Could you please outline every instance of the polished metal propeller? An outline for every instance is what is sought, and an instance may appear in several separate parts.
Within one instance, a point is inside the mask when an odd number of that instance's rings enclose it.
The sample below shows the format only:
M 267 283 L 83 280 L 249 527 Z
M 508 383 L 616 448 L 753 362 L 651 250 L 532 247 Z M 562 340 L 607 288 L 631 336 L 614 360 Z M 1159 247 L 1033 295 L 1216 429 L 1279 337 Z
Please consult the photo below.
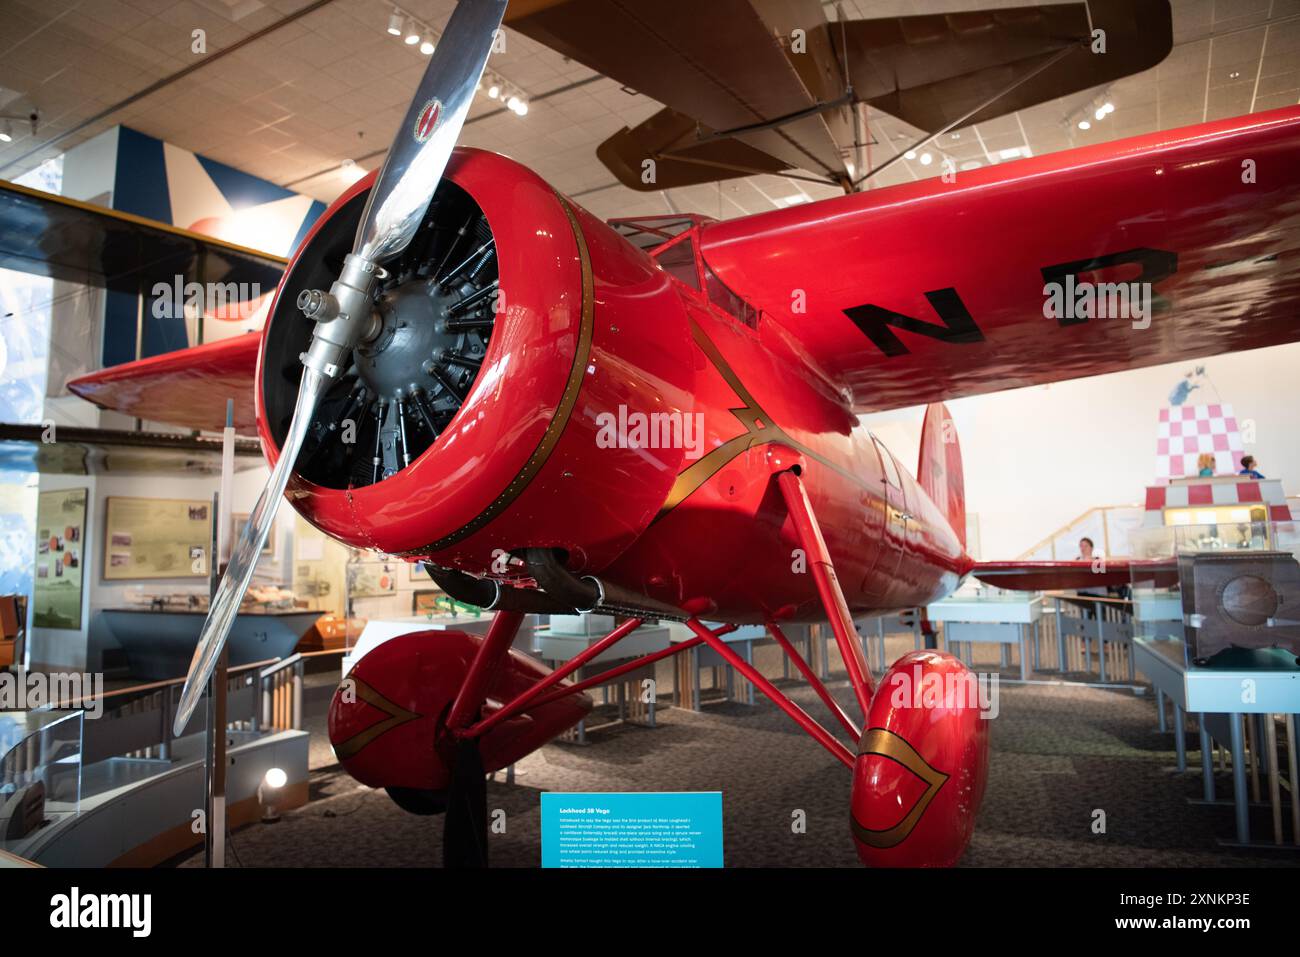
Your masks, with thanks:
M 377 283 L 387 275 L 383 267 L 402 253 L 415 235 L 447 165 L 504 16 L 507 0 L 459 0 L 368 198 L 352 249 L 329 292 L 304 291 L 297 304 L 317 324 L 308 350 L 301 357 L 304 368 L 294 413 L 275 467 L 239 539 L 215 595 L 192 659 L 174 723 L 174 734 L 182 735 L 214 670 L 251 579 L 318 404 L 329 383 L 346 371 L 353 350 L 375 327 L 373 295 Z

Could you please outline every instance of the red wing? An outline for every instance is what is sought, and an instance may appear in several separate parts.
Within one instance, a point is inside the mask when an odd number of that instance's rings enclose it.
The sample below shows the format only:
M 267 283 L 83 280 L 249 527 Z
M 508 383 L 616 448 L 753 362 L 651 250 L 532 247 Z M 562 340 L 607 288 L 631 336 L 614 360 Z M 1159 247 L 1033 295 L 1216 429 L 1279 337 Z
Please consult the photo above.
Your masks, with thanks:
M 234 399 L 234 425 L 241 434 L 256 435 L 254 384 L 261 332 L 249 333 L 100 370 L 69 381 L 69 390 L 103 408 L 119 411 L 139 418 L 204 430 L 224 429 L 227 398 Z
M 1103 561 L 1017 561 L 976 563 L 970 574 L 986 584 L 1009 590 L 1031 591 L 1094 588 L 1125 585 L 1141 582 L 1163 588 L 1177 585 L 1177 562 L 1171 559 L 1132 560 L 1128 559 L 1107 559 Z
M 1293 107 L 972 170 L 702 227 L 702 257 L 727 285 L 787 330 L 835 382 L 850 389 L 858 412 L 881 410 L 1295 341 L 1300 332 L 1300 108 Z M 1151 282 L 1153 314 L 1138 318 L 1044 318 L 1048 280 L 1068 290 L 1074 280 L 1094 284 Z M 766 336 L 771 343 L 787 337 L 774 328 Z

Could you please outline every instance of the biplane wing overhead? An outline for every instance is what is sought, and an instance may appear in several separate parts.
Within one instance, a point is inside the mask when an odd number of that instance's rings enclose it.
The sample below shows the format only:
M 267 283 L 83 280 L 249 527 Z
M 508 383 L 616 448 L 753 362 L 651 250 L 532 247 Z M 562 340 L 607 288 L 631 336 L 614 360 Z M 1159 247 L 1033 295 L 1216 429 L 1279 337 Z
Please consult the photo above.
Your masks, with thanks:
M 276 287 L 286 262 L 283 258 L 156 221 L 7 182 L 0 182 L 0 267 L 61 280 L 104 287 L 134 295 L 161 276 L 181 276 L 186 281 L 240 283 L 269 289 Z
M 0 181 L 0 267 L 147 298 L 156 280 L 166 277 L 171 280 L 271 289 L 277 287 L 287 259 L 131 214 Z M 245 435 L 256 434 L 252 387 L 260 335 L 250 332 L 188 349 L 108 367 L 69 382 L 69 390 L 98 405 L 146 419 L 200 429 L 220 430 L 225 425 L 225 397 L 235 399 L 235 427 Z M 231 310 L 242 317 L 248 304 L 231 302 Z
M 632 129 L 624 128 L 600 146 L 598 156 L 624 185 L 644 192 L 796 167 L 848 189 L 860 174 L 846 158 L 854 148 L 853 103 L 864 102 L 929 132 L 988 119 L 1096 86 L 1153 67 L 1169 53 L 1173 41 L 1168 0 L 1106 0 L 828 23 L 818 0 L 543 0 L 513 0 L 505 22 L 529 37 L 665 105 L 665 109 Z M 1106 52 L 1094 52 L 1094 31 L 1100 31 Z M 644 177 L 646 159 L 656 161 L 654 179 Z

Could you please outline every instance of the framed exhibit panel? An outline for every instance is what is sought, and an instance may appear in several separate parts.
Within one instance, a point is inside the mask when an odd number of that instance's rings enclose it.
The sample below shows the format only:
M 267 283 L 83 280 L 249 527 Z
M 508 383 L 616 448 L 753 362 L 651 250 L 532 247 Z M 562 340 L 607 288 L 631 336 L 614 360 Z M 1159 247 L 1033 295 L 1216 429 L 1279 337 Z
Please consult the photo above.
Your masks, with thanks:
M 105 505 L 103 579 L 107 581 L 140 580 L 171 578 L 203 578 L 207 576 L 213 517 L 211 501 L 143 498 L 108 497 Z
M 33 581 L 33 622 L 36 627 L 79 630 L 82 622 L 83 571 L 84 561 L 84 530 L 88 490 L 84 488 L 41 492 L 38 497 L 35 571 Z

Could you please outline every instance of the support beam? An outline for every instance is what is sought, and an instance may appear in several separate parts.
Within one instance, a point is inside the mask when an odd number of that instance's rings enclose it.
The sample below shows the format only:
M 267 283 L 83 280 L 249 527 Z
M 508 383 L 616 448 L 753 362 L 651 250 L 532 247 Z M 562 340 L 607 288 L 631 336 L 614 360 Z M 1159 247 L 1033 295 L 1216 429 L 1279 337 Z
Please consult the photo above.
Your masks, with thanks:
M 638 669 L 644 666 L 695 647 L 702 643 L 702 639 L 698 637 L 677 643 L 659 651 L 642 656 L 571 685 L 553 691 L 534 703 L 535 706 L 540 706 L 592 687 L 607 683 L 624 674 Z M 730 623 L 709 634 L 722 635 L 735 630 L 737 626 Z
M 778 473 L 777 480 L 793 522 L 796 535 L 806 555 L 841 655 L 845 663 L 853 689 L 865 721 L 874 691 L 874 683 L 845 599 L 805 488 L 798 473 L 792 469 Z
M 691 618 L 686 623 L 693 633 L 762 692 L 844 765 L 851 769 L 855 766 L 853 754 L 814 719 L 773 685 L 768 679 L 695 618 Z
M 480 737 L 498 724 L 526 710 L 543 692 L 557 684 L 611 647 L 628 634 L 640 627 L 644 619 L 633 618 L 618 626 L 598 642 L 576 655 L 563 665 L 520 694 L 516 698 L 474 725 L 455 734 L 460 737 Z
M 498 611 L 476 653 L 447 718 L 447 727 L 452 730 L 466 726 L 477 717 L 485 701 L 488 684 L 496 668 L 508 652 L 524 616 L 523 612 L 511 611 Z
M 861 738 L 862 732 L 854 723 L 774 621 L 770 620 L 766 624 L 770 633 L 816 693 L 849 734 L 852 741 L 856 744 Z

